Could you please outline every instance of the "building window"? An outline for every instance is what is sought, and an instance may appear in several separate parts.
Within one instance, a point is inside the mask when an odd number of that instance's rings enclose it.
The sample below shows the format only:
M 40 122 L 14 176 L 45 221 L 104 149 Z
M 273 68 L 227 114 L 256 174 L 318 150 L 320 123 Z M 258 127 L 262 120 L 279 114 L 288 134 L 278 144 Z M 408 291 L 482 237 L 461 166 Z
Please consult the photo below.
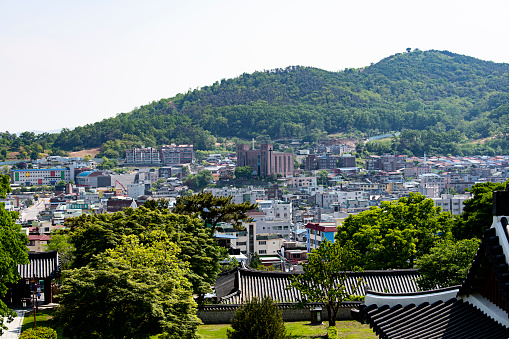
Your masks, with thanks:
M 259 250 L 259 254 L 266 254 L 266 250 Z
M 266 241 L 259 241 L 259 245 L 266 245 Z

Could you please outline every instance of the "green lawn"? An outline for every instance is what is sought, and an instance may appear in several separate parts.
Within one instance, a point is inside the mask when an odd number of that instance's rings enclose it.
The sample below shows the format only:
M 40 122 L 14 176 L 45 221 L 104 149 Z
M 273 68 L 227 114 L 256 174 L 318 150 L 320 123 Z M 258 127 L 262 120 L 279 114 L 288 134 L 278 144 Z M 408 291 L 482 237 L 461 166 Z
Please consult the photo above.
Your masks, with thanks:
M 321 325 L 310 325 L 309 321 L 302 321 L 300 322 L 289 322 L 285 323 L 288 332 L 291 336 L 291 338 L 325 338 L 327 331 L 327 322 L 325 322 Z M 339 331 L 339 338 L 360 339 L 366 339 L 377 338 L 373 331 L 366 325 L 361 324 L 355 321 L 340 321 L 336 324 Z M 202 335 L 204 339 L 222 339 L 226 338 L 226 331 L 229 325 L 200 325 L 198 331 L 198 333 Z
M 58 339 L 62 339 L 67 338 L 62 335 L 62 329 L 55 326 L 52 320 L 54 313 L 54 309 L 48 309 L 44 310 L 40 310 L 36 314 L 36 323 L 38 327 L 51 327 L 57 331 Z M 22 332 L 27 329 L 34 327 L 34 316 L 32 311 L 26 313 L 23 321 Z
M 289 322 L 285 323 L 288 332 L 293 339 L 302 338 L 325 338 L 327 331 L 327 321 L 320 325 L 311 325 L 308 320 L 300 322 Z M 369 327 L 368 325 L 364 325 L 354 321 L 337 321 L 337 325 L 339 332 L 339 338 L 360 339 L 373 339 L 377 337 Z M 222 325 L 200 325 L 197 332 L 202 335 L 204 339 L 222 339 L 226 338 L 226 330 L 230 327 L 227 323 Z M 40 310 L 37 314 L 37 326 L 44 326 L 53 328 L 57 331 L 58 339 L 65 339 L 62 333 L 62 329 L 55 327 L 52 319 L 54 312 L 53 308 L 45 310 Z M 33 312 L 27 312 L 24 319 L 22 331 L 28 328 L 33 328 L 34 324 Z M 156 338 L 157 336 L 151 337 Z

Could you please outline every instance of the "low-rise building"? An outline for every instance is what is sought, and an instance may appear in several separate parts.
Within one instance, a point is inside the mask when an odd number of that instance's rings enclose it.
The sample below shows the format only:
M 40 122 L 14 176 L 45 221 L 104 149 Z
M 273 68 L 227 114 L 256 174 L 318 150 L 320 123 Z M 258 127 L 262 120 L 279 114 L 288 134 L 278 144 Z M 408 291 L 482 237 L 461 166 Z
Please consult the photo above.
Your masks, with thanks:
M 71 170 L 68 168 L 51 168 L 49 169 L 14 169 L 10 171 L 11 180 L 10 184 L 21 185 L 54 185 L 60 181 L 64 181 L 67 182 L 71 180 Z
M 309 254 L 312 249 L 319 247 L 322 241 L 329 241 L 334 242 L 334 236 L 337 231 L 337 227 L 336 222 L 329 222 L 325 223 L 324 222 L 320 223 L 308 223 L 305 227 L 307 230 L 307 234 L 306 238 L 307 244 L 307 250 Z
M 433 198 L 436 207 L 441 207 L 442 211 L 449 212 L 454 215 L 459 215 L 463 213 L 464 203 L 465 200 L 472 198 L 472 196 L 468 194 L 454 195 L 448 194 L 444 194 L 439 198 Z

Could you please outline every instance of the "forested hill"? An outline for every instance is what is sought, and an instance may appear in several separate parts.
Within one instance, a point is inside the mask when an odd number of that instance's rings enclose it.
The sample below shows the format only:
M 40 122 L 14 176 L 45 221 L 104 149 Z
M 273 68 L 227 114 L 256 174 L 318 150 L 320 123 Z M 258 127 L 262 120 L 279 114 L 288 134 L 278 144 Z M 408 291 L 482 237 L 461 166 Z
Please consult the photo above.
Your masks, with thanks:
M 246 139 L 267 134 L 273 139 L 288 137 L 306 137 L 312 139 L 324 133 L 350 132 L 354 131 L 376 133 L 406 130 L 392 146 L 393 150 L 419 154 L 422 150 L 415 147 L 430 148 L 427 153 L 476 152 L 490 152 L 508 148 L 504 138 L 495 138 L 487 144 L 468 145 L 468 140 L 499 136 L 507 130 L 509 111 L 509 64 L 498 64 L 444 51 L 415 51 L 393 55 L 365 68 L 331 72 L 309 67 L 291 67 L 242 75 L 236 78 L 219 81 L 209 86 L 155 102 L 105 120 L 71 130 L 63 130 L 54 141 L 53 146 L 67 151 L 101 146 L 105 149 L 121 153 L 124 148 L 136 145 L 154 146 L 173 142 L 195 144 L 198 149 L 207 149 L 213 146 L 214 137 L 235 137 Z M 445 149 L 438 149 L 437 143 L 451 143 Z M 413 145 L 417 141 L 422 145 Z

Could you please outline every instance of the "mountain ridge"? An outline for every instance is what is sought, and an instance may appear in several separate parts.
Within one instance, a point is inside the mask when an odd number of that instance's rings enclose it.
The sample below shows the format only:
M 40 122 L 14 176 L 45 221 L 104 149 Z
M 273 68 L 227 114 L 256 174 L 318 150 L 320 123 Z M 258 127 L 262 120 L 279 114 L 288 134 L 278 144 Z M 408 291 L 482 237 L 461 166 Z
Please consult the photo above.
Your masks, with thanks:
M 144 105 L 130 112 L 70 130 L 66 129 L 54 137 L 53 147 L 67 151 L 75 151 L 85 148 L 102 147 L 102 153 L 110 156 L 121 155 L 126 148 L 143 145 L 154 146 L 170 143 L 192 143 L 199 149 L 213 149 L 216 138 L 230 138 L 249 139 L 264 135 L 273 139 L 286 138 L 303 138 L 314 141 L 326 134 L 341 133 L 356 134 L 397 131 L 410 131 L 411 137 L 426 140 L 430 138 L 426 133 L 435 133 L 433 137 L 465 144 L 461 149 L 438 150 L 436 144 L 429 149 L 429 154 L 453 151 L 491 153 L 500 146 L 503 150 L 509 148 L 499 137 L 482 146 L 467 146 L 466 141 L 497 135 L 507 126 L 509 109 L 504 108 L 509 102 L 509 64 L 486 61 L 446 51 L 425 51 L 415 50 L 407 53 L 397 53 L 366 67 L 333 72 L 311 67 L 293 66 L 266 71 L 246 73 L 234 78 L 217 81 L 213 84 Z M 403 145 L 409 132 L 404 132 L 389 150 L 411 154 L 415 151 Z

